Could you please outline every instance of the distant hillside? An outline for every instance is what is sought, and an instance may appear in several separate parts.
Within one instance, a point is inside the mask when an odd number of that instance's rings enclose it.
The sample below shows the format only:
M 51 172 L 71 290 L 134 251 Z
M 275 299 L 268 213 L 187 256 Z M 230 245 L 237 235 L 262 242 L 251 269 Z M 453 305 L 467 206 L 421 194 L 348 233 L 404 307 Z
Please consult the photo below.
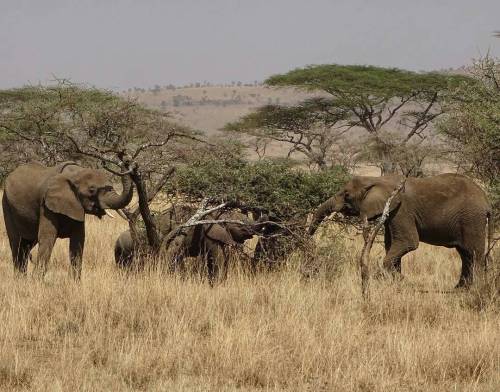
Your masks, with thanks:
M 259 107 L 266 104 L 293 104 L 307 97 L 313 95 L 292 88 L 284 89 L 277 89 L 260 84 L 256 81 L 252 83 L 233 82 L 223 85 L 212 85 L 206 82 L 200 82 L 180 87 L 172 85 L 162 86 L 157 85 L 150 89 L 136 88 L 121 92 L 123 95 L 134 97 L 147 106 L 171 113 L 174 119 L 180 123 L 205 132 L 209 135 L 215 133 L 228 122 L 233 121 Z M 465 66 L 457 69 L 444 69 L 437 72 L 465 75 L 470 74 L 470 70 Z
M 158 109 L 171 114 L 173 119 L 181 124 L 188 126 L 194 129 L 203 131 L 208 135 L 215 135 L 226 123 L 234 121 L 258 107 L 267 104 L 293 104 L 313 95 L 293 88 L 279 89 L 257 84 L 247 85 L 206 86 L 197 84 L 190 87 L 158 86 L 151 89 L 131 89 L 121 94 L 135 98 L 148 107 Z M 267 156 L 284 156 L 288 151 L 289 146 L 276 142 L 271 142 L 266 151 Z M 378 175 L 379 170 L 370 166 L 364 166 L 357 169 L 358 174 L 369 175 Z M 429 167 L 428 172 L 443 172 L 442 162 L 435 167 Z M 350 133 L 351 137 L 357 137 L 365 132 L 354 128 Z M 257 155 L 249 149 L 249 157 L 256 159 Z M 396 129 L 399 116 L 391 121 Z M 450 170 L 446 165 L 445 172 Z M 453 70 L 454 74 L 461 70 Z M 300 159 L 300 155 L 293 156 Z
M 259 85 L 234 86 L 209 86 L 176 88 L 171 86 L 146 90 L 142 89 L 129 90 L 123 94 L 136 98 L 142 103 L 149 107 L 171 113 L 174 119 L 180 123 L 205 132 L 210 135 L 215 133 L 228 122 L 233 121 L 248 113 L 257 107 L 267 104 L 293 104 L 308 96 L 307 94 L 293 89 L 277 89 Z

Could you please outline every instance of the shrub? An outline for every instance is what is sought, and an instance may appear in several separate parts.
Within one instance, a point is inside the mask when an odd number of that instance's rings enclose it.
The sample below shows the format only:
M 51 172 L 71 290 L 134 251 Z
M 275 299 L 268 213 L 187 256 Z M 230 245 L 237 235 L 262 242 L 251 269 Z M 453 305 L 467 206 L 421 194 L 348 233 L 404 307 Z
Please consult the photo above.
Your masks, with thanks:
M 179 192 L 192 199 L 211 197 L 227 200 L 237 200 L 242 204 L 258 208 L 273 213 L 281 220 L 289 220 L 293 218 L 303 218 L 317 206 L 337 191 L 347 178 L 347 171 L 341 167 L 336 167 L 320 172 L 311 172 L 295 167 L 288 160 L 265 160 L 249 163 L 239 158 L 232 157 L 226 158 L 205 156 L 190 164 L 179 168 L 175 180 L 167 185 L 167 193 Z

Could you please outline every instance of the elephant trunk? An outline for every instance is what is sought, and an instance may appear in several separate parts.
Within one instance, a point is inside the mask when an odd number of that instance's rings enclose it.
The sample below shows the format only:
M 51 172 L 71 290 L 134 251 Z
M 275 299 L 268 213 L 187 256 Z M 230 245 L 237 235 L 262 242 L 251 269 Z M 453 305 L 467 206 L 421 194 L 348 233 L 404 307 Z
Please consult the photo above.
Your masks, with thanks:
M 279 220 L 275 215 L 262 214 L 252 225 L 252 230 L 255 232 L 260 233 L 264 235 L 270 235 L 275 233 L 283 227 L 277 223 Z M 276 221 L 276 224 L 272 223 Z
M 132 198 L 133 192 L 132 180 L 129 175 L 124 175 L 126 176 L 122 176 L 122 185 L 123 189 L 120 195 L 115 190 L 111 190 L 99 196 L 99 201 L 101 208 L 106 209 L 115 209 L 115 210 L 123 208 L 129 204 Z
M 326 217 L 332 213 L 340 210 L 340 208 L 336 207 L 336 201 L 334 196 L 323 203 L 319 206 L 314 214 L 313 219 L 308 229 L 308 234 L 313 235 L 316 231 L 318 227 L 324 219 Z

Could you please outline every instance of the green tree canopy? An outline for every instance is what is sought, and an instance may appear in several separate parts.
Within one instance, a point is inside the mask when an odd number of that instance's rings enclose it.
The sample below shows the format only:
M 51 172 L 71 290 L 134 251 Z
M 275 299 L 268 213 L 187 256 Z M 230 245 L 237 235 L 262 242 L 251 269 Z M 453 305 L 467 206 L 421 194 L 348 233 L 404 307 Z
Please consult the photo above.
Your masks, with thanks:
M 234 132 L 249 134 L 261 139 L 266 139 L 289 144 L 288 157 L 297 152 L 303 154 L 310 164 L 316 165 L 319 169 L 323 170 L 342 162 L 338 160 L 336 156 L 332 156 L 332 150 L 346 130 L 344 127 L 335 127 L 339 122 L 348 118 L 346 111 L 335 106 L 331 99 L 318 97 L 307 99 L 295 106 L 266 105 L 259 108 L 254 112 L 243 117 L 238 121 L 226 124 L 224 130 Z
M 213 197 L 217 199 L 235 200 L 247 206 L 274 213 L 279 219 L 286 221 L 303 217 L 336 192 L 347 179 L 347 173 L 340 167 L 336 167 L 322 173 L 313 172 L 293 167 L 285 160 L 281 161 L 263 160 L 258 162 L 250 163 L 234 156 L 226 159 L 205 155 L 198 160 L 177 170 L 175 178 L 165 187 L 168 193 L 180 193 L 195 201 L 205 197 Z
M 465 167 L 469 172 L 486 183 L 491 189 L 493 197 L 496 201 L 497 209 L 500 209 L 500 60 L 488 56 L 474 62 L 470 72 L 478 83 L 458 86 L 453 92 L 454 99 L 449 101 L 446 115 L 440 125 L 440 129 L 454 148 L 456 156 L 461 167 Z
M 79 159 L 93 157 L 104 162 L 107 160 L 116 162 L 116 153 L 133 155 L 137 154 L 143 164 L 144 169 L 158 160 L 159 156 L 172 158 L 175 151 L 173 137 L 191 135 L 189 130 L 174 123 L 163 113 L 145 108 L 135 101 L 126 99 L 107 91 L 62 82 L 51 86 L 31 86 L 7 90 L 0 90 L 0 146 L 3 152 L 4 168 L 8 170 L 22 162 L 34 159 L 50 164 L 67 159 Z M 143 154 L 146 149 L 150 154 Z
M 320 94 L 322 98 L 307 100 L 294 107 L 264 107 L 242 118 L 239 122 L 228 125 L 227 129 L 251 133 L 254 129 L 260 129 L 263 135 L 280 135 L 286 141 L 300 145 L 306 138 L 300 135 L 316 131 L 318 123 L 325 125 L 323 135 L 337 135 L 340 129 L 347 130 L 357 127 L 365 130 L 379 155 L 378 160 L 383 172 L 392 172 L 391 151 L 395 147 L 409 144 L 415 140 L 422 141 L 431 122 L 443 113 L 442 105 L 451 89 L 466 81 L 471 81 L 468 77 L 432 72 L 415 72 L 391 68 L 368 66 L 327 64 L 310 66 L 296 69 L 286 73 L 272 76 L 265 81 L 266 85 L 278 87 L 294 87 Z M 324 147 L 317 137 L 311 145 L 316 145 L 316 151 Z M 295 136 L 291 142 L 290 131 Z M 401 156 L 401 147 L 397 153 Z
M 189 157 L 190 143 L 196 138 L 190 130 L 175 124 L 163 113 L 145 108 L 133 100 L 125 99 L 110 92 L 62 82 L 49 86 L 33 86 L 10 90 L 0 91 L 0 130 L 2 137 L 0 141 L 0 166 L 3 170 L 2 177 L 21 163 L 31 160 L 38 160 L 50 165 L 68 159 L 80 161 L 92 166 L 100 165 L 112 173 L 120 175 L 130 174 L 139 197 L 139 211 L 145 223 L 149 241 L 155 250 L 159 248 L 160 241 L 151 216 L 148 203 L 172 174 L 172 165 L 183 158 Z M 137 214 L 128 215 L 132 224 Z

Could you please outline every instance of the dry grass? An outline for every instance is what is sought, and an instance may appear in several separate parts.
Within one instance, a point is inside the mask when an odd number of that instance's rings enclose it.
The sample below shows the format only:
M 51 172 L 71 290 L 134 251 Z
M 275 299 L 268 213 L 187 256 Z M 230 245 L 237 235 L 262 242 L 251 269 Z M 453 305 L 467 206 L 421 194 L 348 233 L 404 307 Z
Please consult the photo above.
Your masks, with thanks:
M 319 278 L 306 280 L 294 269 L 248 277 L 235 268 L 226 283 L 214 288 L 198 280 L 144 273 L 126 276 L 113 268 L 112 243 L 126 223 L 106 218 L 102 223 L 89 218 L 83 278 L 79 285 L 67 279 L 67 242 L 59 241 L 45 282 L 14 278 L 3 223 L 0 227 L 1 280 L 0 291 L 0 390 L 145 390 L 244 391 L 259 390 L 426 391 L 461 390 L 500 391 L 500 314 L 498 307 L 486 306 L 479 311 L 469 305 L 471 294 L 461 293 L 420 292 L 414 287 L 450 288 L 458 274 L 458 263 L 454 253 L 438 248 L 424 247 L 404 261 L 404 271 L 408 278 L 406 282 L 390 285 L 385 282 L 373 281 L 370 303 L 361 302 L 358 281 L 353 266 L 359 247 L 357 243 L 347 242 L 348 253 L 342 255 L 343 267 L 336 279 Z M 375 248 L 373 256 L 382 256 L 381 248 Z

